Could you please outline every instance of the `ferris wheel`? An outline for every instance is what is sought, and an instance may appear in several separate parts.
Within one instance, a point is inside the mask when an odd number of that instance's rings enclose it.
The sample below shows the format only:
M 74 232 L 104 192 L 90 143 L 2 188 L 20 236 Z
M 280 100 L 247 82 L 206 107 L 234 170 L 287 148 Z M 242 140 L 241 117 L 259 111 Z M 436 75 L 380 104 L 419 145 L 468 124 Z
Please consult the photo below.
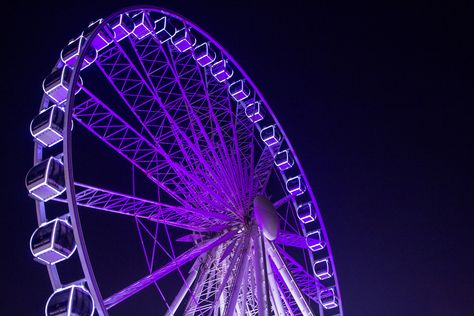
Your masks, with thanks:
M 30 128 L 34 141 L 34 165 L 25 177 L 29 195 L 35 199 L 39 226 L 32 234 L 30 248 L 35 260 L 46 265 L 53 290 L 45 306 L 45 315 L 114 315 L 122 303 L 151 287 L 164 311 L 152 313 L 163 315 L 344 315 L 333 257 L 324 225 L 313 193 L 293 148 L 267 102 L 250 78 L 226 50 L 202 29 L 176 13 L 156 7 L 141 6 L 127 8 L 92 23 L 60 52 L 60 58 L 43 83 L 44 94 L 39 113 L 31 122 Z M 84 232 L 86 225 L 80 218 L 91 212 L 123 217 L 135 224 L 135 229 L 123 233 L 139 237 L 146 272 L 132 283 L 117 281 L 122 287 L 106 291 L 94 265 L 100 258 L 89 257 L 88 249 L 93 243 Z M 80 278 L 71 282 L 64 266 L 74 259 L 80 263 Z M 106 176 L 87 171 L 100 162 L 118 169 Z

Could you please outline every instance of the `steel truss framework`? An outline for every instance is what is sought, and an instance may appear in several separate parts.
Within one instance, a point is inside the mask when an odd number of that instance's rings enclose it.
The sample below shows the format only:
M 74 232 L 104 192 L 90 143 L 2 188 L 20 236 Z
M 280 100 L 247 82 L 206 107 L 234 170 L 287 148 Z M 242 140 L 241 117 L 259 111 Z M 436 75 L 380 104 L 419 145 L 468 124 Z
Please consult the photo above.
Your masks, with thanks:
M 107 315 L 120 307 L 121 302 L 151 286 L 156 287 L 159 299 L 168 307 L 165 315 L 342 315 L 342 304 L 330 246 L 316 201 L 296 155 L 283 130 L 256 86 L 225 49 L 193 23 L 171 12 L 149 7 L 136 7 L 122 10 L 101 22 L 88 37 L 74 65 L 66 102 L 60 105 L 65 111 L 63 147 L 54 147 L 63 157 L 67 191 L 53 199 L 67 204 L 85 280 L 99 315 Z M 149 273 L 142 278 L 103 298 L 89 259 L 79 215 L 83 209 L 126 215 L 135 220 Z M 112 151 L 113 159 L 125 159 L 132 170 L 133 193 L 116 192 L 100 185 L 100 177 L 94 185 L 77 182 L 81 175 L 73 175 L 72 121 L 89 137 L 94 137 Z M 171 40 L 163 41 L 155 30 L 141 38 L 132 34 L 120 41 L 115 40 L 100 52 L 90 69 L 79 70 L 98 33 L 106 31 L 114 17 L 122 15 L 133 16 L 143 14 L 145 23 L 152 26 L 157 18 L 163 18 L 175 27 L 176 33 Z M 275 240 L 268 240 L 254 218 L 254 198 L 262 195 L 272 201 L 281 228 Z M 220 81 L 209 65 L 204 67 L 198 63 L 194 48 L 204 43 L 216 52 L 215 62 L 226 60 L 233 69 L 233 76 Z M 135 173 L 141 173 L 157 193 L 156 199 L 143 198 L 135 193 Z M 230 95 L 229 86 L 238 80 L 244 80 L 251 93 L 243 100 L 237 100 Z M 162 280 L 173 273 L 178 275 L 179 292 L 166 295 L 160 287 Z M 184 52 L 176 43 L 179 32 L 191 31 L 197 43 Z M 323 279 L 316 277 L 312 267 L 317 260 L 329 259 L 330 277 Z M 295 162 L 286 169 L 275 166 L 275 156 L 282 150 L 289 150 Z M 259 102 L 265 115 L 262 121 L 255 122 L 246 111 L 252 101 Z M 262 129 L 272 125 L 276 126 L 275 144 L 268 145 L 261 137 Z M 302 203 L 312 203 L 311 221 L 301 221 L 298 209 Z M 54 289 L 64 287 L 54 264 L 47 267 Z M 37 201 L 38 223 L 44 223 L 48 216 L 48 203 Z M 326 308 L 321 293 L 334 291 L 337 307 Z M 49 154 L 39 142 L 35 147 L 35 163 L 45 159 Z M 299 176 L 303 184 L 295 190 L 289 190 L 287 180 Z M 186 230 L 186 235 L 178 240 L 172 240 L 169 230 Z M 88 71 L 101 80 L 101 85 L 88 84 Z M 188 250 L 179 252 L 174 245 L 177 241 L 188 243 Z M 45 94 L 40 110 L 51 106 L 52 100 Z M 315 251 L 310 250 L 308 245 L 320 242 L 325 246 Z M 159 265 L 156 258 L 159 253 L 167 259 L 166 263 Z M 80 91 L 76 96 L 73 89 L 79 81 Z M 319 231 L 318 239 L 307 233 Z M 159 234 L 166 234 L 167 242 L 163 242 Z M 64 67 L 60 60 L 54 69 Z

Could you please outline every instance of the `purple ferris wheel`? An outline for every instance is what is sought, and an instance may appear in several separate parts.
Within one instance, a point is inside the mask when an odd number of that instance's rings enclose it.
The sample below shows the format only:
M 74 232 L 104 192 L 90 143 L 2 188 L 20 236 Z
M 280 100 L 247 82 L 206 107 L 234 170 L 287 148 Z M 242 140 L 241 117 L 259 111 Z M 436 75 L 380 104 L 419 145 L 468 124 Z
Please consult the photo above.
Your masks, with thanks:
M 165 315 L 344 315 L 331 248 L 315 198 L 294 150 L 264 97 L 241 67 L 221 45 L 192 22 L 170 11 L 154 7 L 141 6 L 123 9 L 108 17 L 92 23 L 63 49 L 53 70 L 43 81 L 44 94 L 38 115 L 32 120 L 30 128 L 34 140 L 34 165 L 26 175 L 26 187 L 35 201 L 39 226 L 32 234 L 30 248 L 35 260 L 46 265 L 53 290 L 45 306 L 45 315 L 108 315 L 120 310 L 121 303 L 151 288 Z M 88 226 L 81 218 L 92 211 L 134 222 L 134 229 L 124 233 L 139 237 L 137 246 L 144 255 L 145 271 L 132 282 L 116 280 L 120 287 L 111 290 L 95 267 L 100 258 L 90 257 L 88 250 L 95 243 L 83 232 Z M 81 276 L 71 282 L 71 268 L 63 268 L 75 259 Z M 117 169 L 103 176 L 98 172 L 89 172 L 106 166 Z

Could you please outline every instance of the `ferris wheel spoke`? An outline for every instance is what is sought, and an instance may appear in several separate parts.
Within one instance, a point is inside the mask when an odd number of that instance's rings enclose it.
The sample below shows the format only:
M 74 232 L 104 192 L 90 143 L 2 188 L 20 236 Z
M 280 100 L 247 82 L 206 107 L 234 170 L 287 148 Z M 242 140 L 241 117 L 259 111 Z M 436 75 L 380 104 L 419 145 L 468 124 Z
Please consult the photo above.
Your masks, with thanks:
M 169 194 L 181 203 L 186 204 L 184 197 L 177 194 L 170 187 L 174 187 L 178 177 L 175 171 L 165 159 L 159 155 L 155 147 L 146 138 L 133 128 L 123 119 L 115 113 L 104 103 L 84 87 L 83 90 L 87 94 L 87 98 L 82 102 L 75 105 L 73 116 L 76 120 L 88 130 L 121 155 L 128 160 L 162 188 L 165 192 Z
M 214 310 L 219 307 L 219 305 L 223 298 L 223 294 L 225 290 L 229 288 L 232 281 L 235 283 L 239 277 L 236 272 L 240 270 L 242 265 L 245 260 L 248 261 L 248 245 L 249 239 L 248 234 L 244 234 L 246 235 L 239 241 L 237 245 L 233 243 L 228 246 L 233 248 L 232 257 L 228 260 L 227 260 L 221 256 L 219 260 L 219 264 L 223 266 L 222 273 L 221 272 L 222 277 L 221 280 L 217 280 L 220 284 L 216 289 L 213 300 L 209 307 L 208 315 L 211 316 Z M 233 309 L 230 309 L 231 312 Z
M 280 230 L 280 231 L 275 241 L 278 244 L 283 246 L 287 246 L 299 248 L 304 249 L 308 249 L 308 242 L 305 237 L 298 234 Z
M 207 111 L 203 110 L 204 113 L 208 113 L 210 117 L 210 125 L 218 139 L 215 143 L 218 151 L 220 155 L 225 157 L 222 162 L 223 164 L 224 173 L 231 174 L 235 174 L 236 171 L 234 170 L 235 162 L 231 156 L 229 149 L 228 149 L 226 141 L 224 137 L 222 120 L 218 119 L 217 115 L 223 113 L 226 115 L 226 113 L 232 113 L 232 108 L 224 108 L 218 103 L 214 103 L 211 99 L 210 93 L 208 89 L 209 86 L 208 81 L 209 79 L 206 71 L 201 69 L 196 63 L 197 72 L 200 77 L 200 83 L 202 84 L 203 96 L 206 102 L 207 106 Z M 231 181 L 232 183 L 228 185 L 233 185 L 234 189 L 238 189 L 236 181 Z M 233 176 L 230 179 L 232 180 L 236 178 Z
M 238 164 L 236 148 L 238 148 L 234 137 L 235 131 L 234 119 L 235 115 L 234 107 L 230 99 L 229 100 L 228 86 L 218 82 L 207 69 L 204 73 L 204 81 L 206 84 L 206 95 L 211 105 L 212 103 L 212 109 L 210 112 L 214 114 L 216 118 L 214 122 L 216 130 L 223 146 L 227 152 L 230 160 L 232 174 L 234 179 L 238 179 L 241 171 L 237 169 Z M 236 182 L 237 187 L 240 182 Z M 250 146 L 250 143 L 246 145 Z
M 231 218 L 222 214 L 170 205 L 164 203 L 152 201 L 116 192 L 79 183 L 75 183 L 76 198 L 78 206 L 141 218 L 177 227 L 200 232 L 221 231 L 227 227 L 227 223 Z M 67 203 L 67 199 L 57 196 L 56 201 Z
M 188 141 L 194 146 L 194 152 L 203 166 L 210 172 L 215 186 L 226 176 L 221 162 L 222 158 L 217 152 L 214 144 L 209 137 L 209 123 L 207 131 L 205 125 L 208 115 L 207 111 L 202 110 L 203 97 L 198 78 L 198 71 L 196 63 L 191 55 L 184 53 L 177 55 L 170 50 L 166 50 L 167 45 L 163 45 L 153 36 L 142 40 L 131 39 L 131 43 L 138 57 L 147 77 L 150 81 L 154 90 L 163 103 L 169 110 L 171 116 L 178 116 L 181 112 L 181 117 L 187 116 L 188 120 L 182 122 L 181 127 L 186 135 L 189 131 L 193 140 Z M 232 199 L 229 189 L 221 186 L 221 190 L 228 198 Z M 159 57 L 149 58 L 151 52 L 155 52 Z
M 295 283 L 299 288 L 304 295 L 310 299 L 320 305 L 319 298 L 319 293 L 327 289 L 315 276 L 307 272 L 308 271 L 289 254 L 280 247 L 276 246 L 276 249 L 280 255 L 292 277 Z
M 254 169 L 253 180 L 254 182 L 252 196 L 261 195 L 264 193 L 270 178 L 271 173 L 273 169 L 274 158 L 275 152 L 277 152 L 282 143 L 278 143 L 272 147 L 266 146 L 263 150 L 260 156 Z
M 243 279 L 248 277 L 248 269 L 249 257 L 248 252 L 250 247 L 247 247 L 241 256 L 241 261 L 236 271 L 236 277 L 230 289 L 230 297 L 226 307 L 226 311 L 225 316 L 229 315 L 230 316 L 234 315 L 238 299 L 242 290 Z M 243 295 L 242 299 L 245 303 L 245 298 Z M 242 294 L 245 295 L 245 292 Z
M 75 106 L 74 118 L 82 124 L 87 129 L 145 173 L 155 183 L 179 202 L 184 205 L 189 205 L 189 199 L 192 194 L 189 190 L 191 181 L 196 182 L 201 188 L 200 192 L 205 192 L 214 197 L 211 190 L 204 188 L 202 183 L 197 179 L 196 175 L 192 174 L 181 165 L 172 160 L 162 147 L 158 145 L 154 145 L 133 128 L 93 94 L 83 86 L 83 91 L 89 97 L 85 101 Z M 207 195 L 202 194 L 199 199 L 206 201 Z M 208 201 L 211 205 L 216 203 L 213 199 Z M 222 207 L 214 208 L 222 211 Z M 217 206 L 221 206 L 220 202 Z
M 294 195 L 292 194 L 287 194 L 287 195 L 283 197 L 277 201 L 273 203 L 273 207 L 276 209 L 277 209 L 289 202 L 290 202 L 294 199 Z
M 291 266 L 294 270 L 292 271 L 287 263 L 283 258 L 279 250 L 282 250 L 276 248 L 275 245 L 266 240 L 265 239 L 265 243 L 268 250 L 269 257 L 272 261 L 272 262 L 274 268 L 273 272 L 288 291 L 292 298 L 296 303 L 298 310 L 304 315 L 314 315 L 310 308 L 308 303 L 305 299 L 299 284 L 297 282 L 302 280 L 298 277 L 302 276 L 299 274 L 295 277 L 291 272 L 304 273 L 293 266 L 294 260 L 290 262 Z M 305 274 L 302 278 L 304 279 L 306 276 Z M 303 285 L 307 285 L 305 282 Z M 305 294 L 309 296 L 307 292 Z
M 199 270 L 197 280 L 193 288 L 194 295 L 191 300 L 188 300 L 184 310 L 183 315 L 189 316 L 194 315 L 198 312 L 202 315 L 204 315 L 198 308 L 200 302 L 205 296 L 209 282 L 206 282 L 215 271 L 213 265 L 215 262 L 215 256 L 212 254 L 215 252 L 214 250 L 207 254 L 206 260 L 201 267 L 200 272 Z
M 148 80 L 143 76 L 134 63 L 119 44 L 108 50 L 106 55 L 100 56 L 96 62 L 98 66 L 135 116 L 154 138 L 154 143 L 159 147 L 169 144 L 162 152 L 175 160 L 185 162 L 189 170 L 186 171 L 187 179 L 192 179 L 194 185 L 201 187 L 204 191 L 209 186 L 215 185 L 215 190 L 206 190 L 222 207 L 229 209 L 233 209 L 218 193 L 218 185 L 209 181 L 203 183 L 192 174 L 193 169 L 201 163 L 208 171 L 212 170 L 200 152 L 181 128 L 189 123 L 184 121 L 185 113 L 180 99 L 168 100 L 172 95 L 170 91 L 166 91 L 166 98 L 162 99 L 159 91 L 151 87 Z
M 266 263 L 267 274 L 267 278 L 269 286 L 269 293 L 273 309 L 276 316 L 286 316 L 287 314 L 284 307 L 281 296 L 280 295 L 279 288 L 276 282 L 275 278 L 269 259 L 268 250 L 265 246 L 265 258 L 267 258 Z
M 177 294 L 170 305 L 165 315 L 166 316 L 174 316 L 176 312 L 179 308 L 188 292 L 191 296 L 191 300 L 196 300 L 195 294 L 193 292 L 191 288 L 193 285 L 204 263 L 205 259 L 201 257 L 198 257 L 193 264 L 193 265 L 189 271 L 188 276 Z
M 240 163 L 239 166 L 239 180 L 242 191 L 241 196 L 242 202 L 247 208 L 253 202 L 251 190 L 251 184 L 250 186 L 252 175 L 251 166 L 254 162 L 254 149 L 255 143 L 254 130 L 254 126 L 244 113 L 242 104 L 240 104 L 236 106 L 235 125 L 236 140 L 239 145 L 236 150 L 239 150 L 238 158 Z
M 256 293 L 258 308 L 258 315 L 261 316 L 267 315 L 269 311 L 267 292 L 267 284 L 265 276 L 265 262 L 263 244 L 262 246 L 263 239 L 258 231 L 257 227 L 254 227 L 252 235 L 253 247 L 254 251 L 253 260 L 255 276 Z
M 236 235 L 237 231 L 233 230 L 213 239 L 201 243 L 181 254 L 174 260 L 166 264 L 145 277 L 104 300 L 106 308 L 109 309 L 146 288 L 160 279 L 203 254 L 222 244 Z
M 288 204 L 287 204 L 284 212 L 281 211 L 277 213 L 278 217 L 279 217 L 282 228 L 283 231 L 287 231 L 291 230 L 292 233 L 298 233 L 299 235 L 300 230 L 299 225 L 299 221 L 295 221 L 294 218 L 293 213 L 295 213 L 292 205 Z
M 225 167 L 230 165 L 230 170 L 235 171 L 235 165 L 230 164 L 226 156 L 222 154 L 222 150 L 216 149 L 216 144 L 208 136 L 215 131 L 211 124 L 212 120 L 209 116 L 209 112 L 214 112 L 208 106 L 205 94 L 206 89 L 201 79 L 201 70 L 190 52 L 181 53 L 174 49 L 168 44 L 168 49 L 165 54 L 170 56 L 169 62 L 178 84 L 188 107 L 188 112 L 193 122 L 199 127 L 200 135 L 205 141 L 203 148 L 211 152 L 213 158 L 212 163 L 213 167 L 219 170 L 218 179 L 229 177 Z M 226 179 L 226 183 L 232 182 L 234 188 L 227 189 L 236 192 L 234 177 Z M 234 196 L 230 195 L 230 199 L 234 200 L 234 204 L 240 204 L 241 209 L 244 206 L 239 203 L 239 199 L 235 200 Z

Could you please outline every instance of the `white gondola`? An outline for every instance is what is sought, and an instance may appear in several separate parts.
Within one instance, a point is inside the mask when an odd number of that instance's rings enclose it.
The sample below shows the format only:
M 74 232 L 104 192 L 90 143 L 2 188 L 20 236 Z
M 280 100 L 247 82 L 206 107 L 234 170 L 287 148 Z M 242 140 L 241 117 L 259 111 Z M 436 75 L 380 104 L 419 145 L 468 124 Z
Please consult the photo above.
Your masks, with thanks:
M 126 14 L 121 14 L 112 20 L 109 24 L 114 34 L 114 39 L 118 42 L 122 40 L 130 35 L 134 29 L 134 24 L 132 19 Z
M 98 33 L 93 39 L 92 43 L 92 47 L 99 51 L 103 50 L 105 48 L 113 42 L 113 37 L 109 26 L 105 25 Z M 89 38 L 92 33 L 103 21 L 103 18 L 98 20 L 90 23 L 87 28 L 83 31 L 82 36 L 86 37 L 84 38 Z
M 34 231 L 30 239 L 30 250 L 37 261 L 48 264 L 55 264 L 68 258 L 73 254 L 76 249 L 76 245 L 72 227 L 66 220 L 60 219 L 55 219 L 49 222 L 44 223 Z
M 210 64 L 215 61 L 216 57 L 216 53 L 211 49 L 208 43 L 204 43 L 199 45 L 194 49 L 193 55 L 194 59 L 198 62 L 200 66 L 204 67 Z
M 315 262 L 313 267 L 314 273 L 317 278 L 321 280 L 324 280 L 329 278 L 332 277 L 333 272 L 332 271 L 332 267 L 329 261 L 329 259 L 323 259 Z
M 42 201 L 47 201 L 61 194 L 66 190 L 64 174 L 64 167 L 61 161 L 55 157 L 51 157 L 39 163 L 30 169 L 26 176 L 25 180 L 27 189 L 32 196 Z
M 307 245 L 310 250 L 314 252 L 317 251 L 321 250 L 325 247 L 325 243 L 322 239 L 321 232 L 320 230 L 315 230 L 307 233 L 306 238 Z
M 83 286 L 76 285 L 72 285 L 57 290 L 50 296 L 46 304 L 45 311 L 45 316 L 92 316 L 94 312 L 94 305 L 93 300 L 90 294 Z
M 267 146 L 271 146 L 276 144 L 280 142 L 281 138 L 281 135 L 276 125 L 271 125 L 264 128 L 260 131 L 260 136 Z
M 247 85 L 246 85 L 244 80 L 239 80 L 229 85 L 229 92 L 233 99 L 238 102 L 243 100 L 247 98 L 250 94 L 250 90 Z
M 43 90 L 54 103 L 59 104 L 63 103 L 67 98 L 68 91 L 68 87 L 72 79 L 73 72 L 71 68 L 67 66 L 63 66 L 62 68 L 56 70 L 46 77 L 43 81 Z M 82 80 L 79 76 L 79 80 L 75 89 L 76 94 L 80 91 L 80 87 L 82 84 Z
M 293 194 L 294 195 L 299 195 L 303 194 L 306 190 L 306 187 L 301 176 L 297 176 L 295 177 L 289 178 L 286 183 L 286 187 L 289 193 Z
M 183 28 L 174 34 L 171 40 L 173 44 L 180 52 L 184 52 L 190 49 L 196 44 L 196 40 L 189 29 L 187 28 Z
M 338 300 L 337 296 L 336 296 L 333 288 L 331 288 L 320 292 L 320 302 L 322 306 L 326 309 L 332 309 L 338 307 Z
M 222 82 L 231 78 L 233 74 L 233 70 L 232 69 L 226 60 L 220 60 L 212 65 L 211 68 L 211 74 L 215 77 L 217 81 Z
M 289 149 L 276 153 L 275 158 L 274 164 L 282 171 L 286 170 L 292 167 L 294 163 L 294 160 L 291 154 Z
M 261 103 L 257 101 L 252 101 L 245 105 L 245 113 L 248 118 L 254 123 L 261 121 L 264 117 L 263 109 L 261 107 Z
M 309 203 L 302 204 L 298 206 L 297 211 L 297 215 L 300 221 L 305 224 L 314 221 L 316 218 L 316 214 L 313 206 L 311 202 L 307 202 Z
M 132 32 L 137 39 L 142 39 L 147 36 L 151 34 L 153 32 L 153 28 L 150 24 L 146 13 L 142 11 L 133 16 L 132 19 L 134 24 L 134 28 Z
M 61 50 L 61 54 L 60 55 L 61 59 L 67 66 L 71 67 L 75 66 L 77 59 L 82 51 L 86 41 L 85 37 L 81 35 L 78 38 L 71 40 L 65 48 Z M 97 58 L 97 53 L 96 49 L 92 47 L 87 52 L 85 55 L 84 60 L 81 66 L 81 70 L 91 65 Z
M 64 111 L 56 105 L 51 106 L 43 111 L 33 119 L 30 125 L 30 131 L 32 136 L 40 143 L 45 146 L 50 147 L 62 141 L 63 137 Z
M 163 43 L 171 39 L 176 32 L 176 31 L 175 27 L 171 24 L 168 18 L 164 16 L 159 19 L 155 21 L 154 30 L 157 37 L 160 41 L 162 43 Z

